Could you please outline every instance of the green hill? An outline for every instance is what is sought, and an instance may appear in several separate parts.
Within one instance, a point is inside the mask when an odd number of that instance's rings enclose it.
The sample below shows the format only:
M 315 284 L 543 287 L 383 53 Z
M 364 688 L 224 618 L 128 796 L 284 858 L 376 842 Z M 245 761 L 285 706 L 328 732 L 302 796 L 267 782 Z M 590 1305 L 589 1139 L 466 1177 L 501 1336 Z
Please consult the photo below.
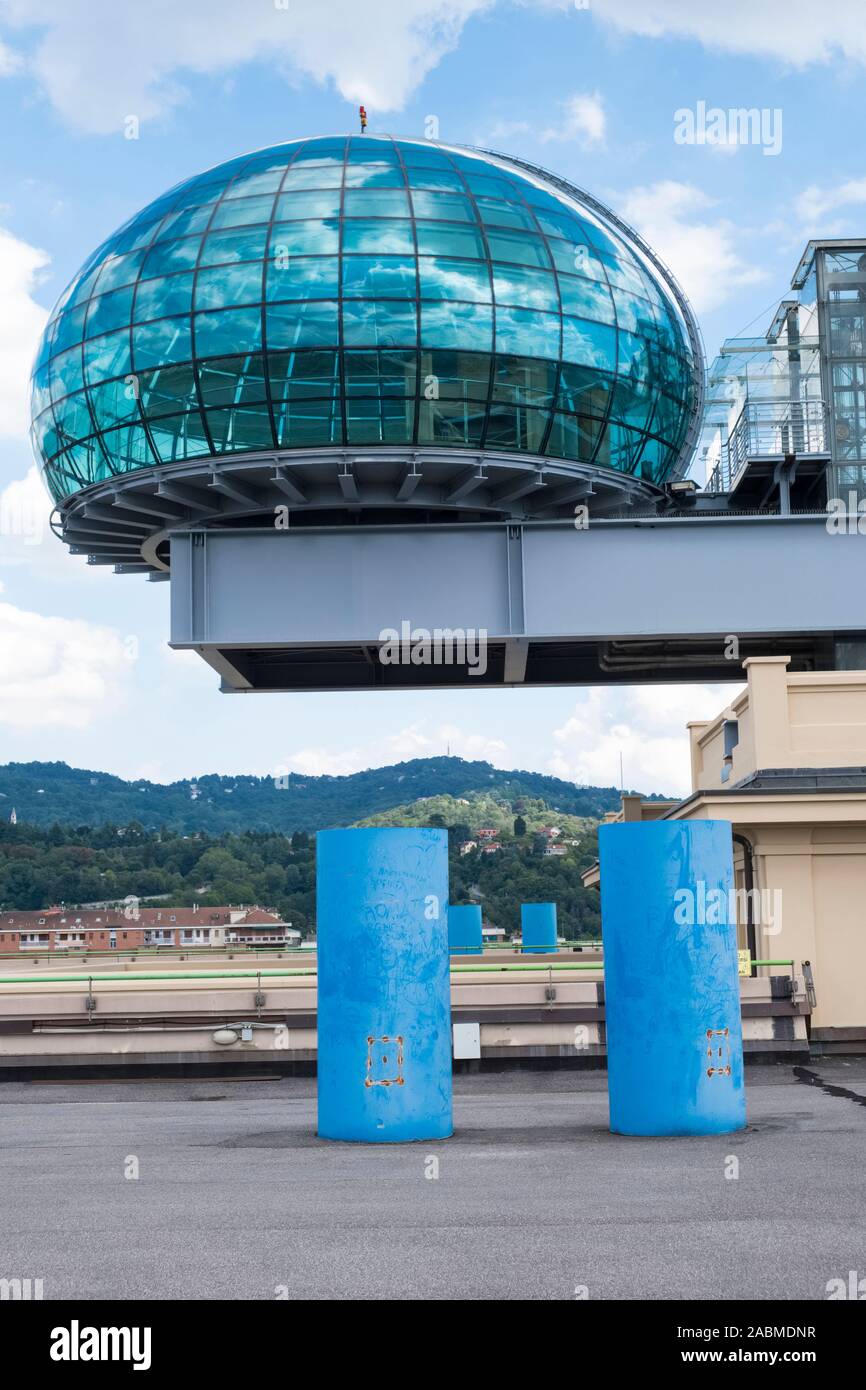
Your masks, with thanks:
M 619 794 L 614 788 L 582 787 L 560 779 L 529 771 L 502 771 L 485 762 L 467 761 L 454 756 L 413 760 L 340 777 L 291 774 L 278 778 L 205 774 L 195 779 L 162 784 L 141 780 L 132 782 L 106 773 L 73 768 L 64 763 L 8 763 L 0 768 L 0 822 L 8 820 L 13 807 L 20 821 L 36 825 L 125 825 L 136 821 L 147 830 L 165 826 L 181 833 L 259 830 L 287 833 L 350 824 L 431 797 L 469 798 L 472 793 L 485 793 L 510 803 L 523 798 L 542 801 L 558 815 L 599 818 L 619 805 Z
M 459 798 L 443 795 L 429 797 L 365 819 L 363 825 L 433 825 L 449 828 L 449 870 L 451 902 L 480 902 L 485 920 L 511 934 L 519 924 L 521 902 L 554 900 L 557 904 L 559 933 L 567 938 L 599 936 L 600 930 L 599 894 L 583 887 L 580 875 L 597 857 L 597 817 L 578 816 L 553 810 L 542 798 L 520 797 L 510 801 L 484 790 Z M 494 829 L 501 849 L 485 854 L 476 837 L 481 828 Z M 551 843 L 560 847 L 562 857 L 548 857 L 544 851 Z M 560 831 L 556 837 L 540 835 L 543 827 Z M 474 841 L 476 845 L 463 854 L 460 848 Z
M 386 826 L 441 825 L 465 831 L 467 840 L 484 828 L 495 829 L 499 838 L 511 838 L 514 833 L 514 821 L 518 814 L 525 823 L 525 834 L 529 836 L 555 824 L 563 841 L 581 836 L 598 823 L 599 816 L 574 815 L 554 810 L 542 797 L 519 797 L 510 799 L 500 794 L 484 791 L 457 798 L 445 794 L 426 797 L 362 819 L 355 823 L 362 826 Z
M 273 908 L 306 932 L 315 923 L 315 831 L 332 825 L 432 825 L 449 829 L 451 901 L 480 901 L 486 920 L 510 933 L 518 927 L 520 902 L 550 899 L 558 903 L 560 933 L 568 937 L 598 935 L 598 895 L 583 888 L 579 874 L 597 855 L 597 821 L 620 804 L 615 788 L 583 787 L 535 772 L 498 770 L 487 763 L 442 757 L 415 760 L 341 777 L 289 775 L 279 779 L 209 775 L 165 785 L 72 768 L 63 763 L 10 763 L 0 768 L 0 907 L 21 909 L 119 900 L 130 894 L 168 904 L 256 903 Z M 502 849 L 490 854 L 460 850 L 484 828 L 494 830 Z M 556 857 L 543 853 L 550 841 L 538 832 L 555 825 L 564 853 Z

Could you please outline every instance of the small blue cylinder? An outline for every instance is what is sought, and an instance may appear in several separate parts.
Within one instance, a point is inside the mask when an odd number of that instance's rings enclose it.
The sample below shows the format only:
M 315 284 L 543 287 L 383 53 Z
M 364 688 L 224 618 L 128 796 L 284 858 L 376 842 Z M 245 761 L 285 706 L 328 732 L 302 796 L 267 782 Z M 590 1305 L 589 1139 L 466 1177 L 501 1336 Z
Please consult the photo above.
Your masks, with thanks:
M 482 910 L 480 905 L 468 905 L 451 905 L 448 909 L 448 924 L 449 946 L 451 954 L 472 955 L 483 955 Z
M 734 907 L 731 826 L 727 821 L 676 821 L 601 826 L 599 833 L 610 1125 L 612 1132 L 633 1135 L 674 1135 L 724 1133 L 743 1128 L 746 1122 L 741 1017 Z
M 556 950 L 557 942 L 557 913 L 556 904 L 552 902 L 521 904 L 521 916 L 522 948 L 524 954 L 535 954 L 548 953 Z
M 452 1133 L 452 1064 L 447 906 L 448 902 L 447 831 L 435 829 L 334 829 L 317 834 L 318 1048 L 318 1134 L 326 1139 L 383 1142 L 444 1138 Z

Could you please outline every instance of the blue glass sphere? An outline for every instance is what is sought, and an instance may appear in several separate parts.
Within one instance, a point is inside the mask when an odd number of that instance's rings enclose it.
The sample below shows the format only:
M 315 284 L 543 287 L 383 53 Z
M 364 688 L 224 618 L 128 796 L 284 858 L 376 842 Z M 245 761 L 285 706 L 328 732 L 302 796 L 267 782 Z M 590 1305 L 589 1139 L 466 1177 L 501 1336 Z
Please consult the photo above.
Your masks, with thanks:
M 695 370 L 688 333 L 670 290 L 625 233 L 582 200 L 504 157 L 418 140 L 367 136 L 296 140 L 232 160 L 175 187 L 118 230 L 85 263 L 52 312 L 35 363 L 32 386 L 33 440 L 53 497 L 58 502 L 93 484 L 149 466 L 292 449 L 381 444 L 467 448 L 579 461 L 661 484 L 677 468 L 694 402 Z

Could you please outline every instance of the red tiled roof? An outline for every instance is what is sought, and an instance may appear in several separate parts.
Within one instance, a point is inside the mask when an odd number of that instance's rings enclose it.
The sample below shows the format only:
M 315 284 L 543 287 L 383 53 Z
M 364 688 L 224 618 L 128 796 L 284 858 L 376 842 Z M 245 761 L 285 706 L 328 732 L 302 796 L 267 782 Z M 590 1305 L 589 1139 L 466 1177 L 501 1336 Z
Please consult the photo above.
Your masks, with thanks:
M 120 909 L 65 909 L 54 907 L 46 909 L 8 911 L 0 913 L 0 931 L 20 930 L 27 931 L 41 927 L 45 930 L 100 930 L 116 928 L 129 929 L 133 927 L 159 929 L 221 926 L 230 925 L 233 914 L 241 909 L 228 906 L 198 908 L 165 906 L 158 908 L 141 908 L 128 916 Z M 249 925 L 270 925 L 278 923 L 280 919 L 275 915 L 257 907 L 248 910 L 237 922 Z

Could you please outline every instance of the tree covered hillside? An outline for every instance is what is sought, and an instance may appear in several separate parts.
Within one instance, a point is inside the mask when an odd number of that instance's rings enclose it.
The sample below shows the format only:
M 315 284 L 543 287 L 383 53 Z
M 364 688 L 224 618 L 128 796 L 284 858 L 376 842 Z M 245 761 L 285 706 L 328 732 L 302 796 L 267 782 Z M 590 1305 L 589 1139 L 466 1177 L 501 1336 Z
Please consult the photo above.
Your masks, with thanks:
M 173 905 L 255 904 L 276 909 L 283 918 L 309 934 L 315 923 L 315 841 L 305 830 L 286 834 L 255 830 L 214 835 L 201 832 L 182 834 L 173 829 L 148 830 L 139 822 L 91 827 L 55 825 L 46 827 L 0 821 L 0 909 L 39 909 L 63 902 L 67 907 L 121 900 L 127 896 Z M 517 797 L 511 801 L 480 792 L 461 798 L 438 794 L 365 819 L 364 824 L 428 825 L 448 828 L 452 902 L 480 901 L 486 919 L 510 933 L 519 926 L 520 902 L 552 899 L 558 903 L 560 932 L 567 937 L 598 935 L 598 894 L 583 888 L 579 872 L 596 858 L 596 819 L 555 813 L 540 797 Z M 487 855 L 477 846 L 461 853 L 481 829 L 494 830 L 500 849 Z M 562 857 L 546 857 L 543 850 L 553 842 L 565 846 Z M 556 838 L 541 834 L 543 825 L 560 830 Z
M 164 784 L 127 780 L 105 773 L 72 768 L 64 763 L 10 763 L 0 767 L 0 821 L 7 821 L 14 807 L 18 820 L 45 827 L 57 823 L 79 826 L 124 825 L 134 821 L 149 829 L 169 828 L 185 834 L 256 831 L 311 832 L 330 826 L 346 826 L 421 799 L 443 795 L 459 798 L 482 791 L 509 802 L 521 797 L 542 799 L 552 811 L 579 817 L 600 817 L 620 804 L 615 788 L 583 787 L 535 772 L 497 770 L 488 763 L 452 757 L 418 759 L 344 776 L 306 776 L 275 767 L 271 777 L 202 775 L 195 779 Z

